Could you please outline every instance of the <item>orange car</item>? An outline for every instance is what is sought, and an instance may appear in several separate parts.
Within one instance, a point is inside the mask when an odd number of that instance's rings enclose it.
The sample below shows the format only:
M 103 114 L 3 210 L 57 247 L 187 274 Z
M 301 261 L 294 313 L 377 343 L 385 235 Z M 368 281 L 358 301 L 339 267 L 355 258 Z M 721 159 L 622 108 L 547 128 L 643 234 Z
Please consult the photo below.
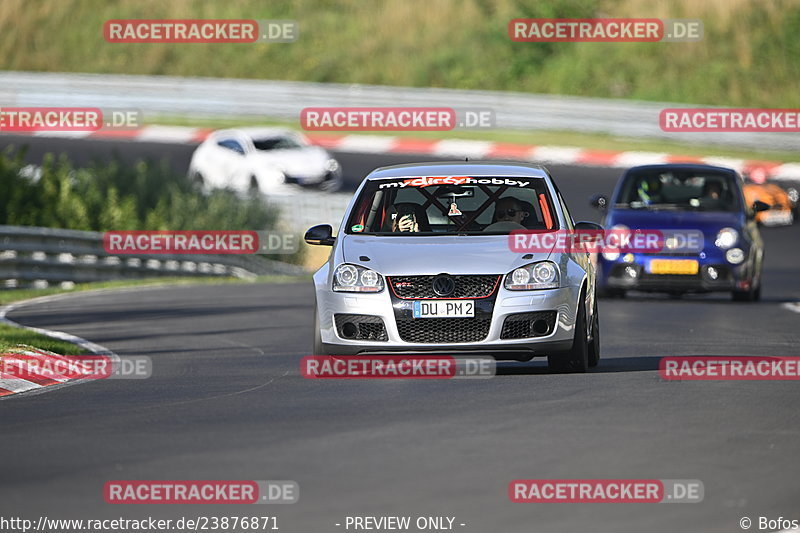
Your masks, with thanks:
M 759 200 L 773 206 L 769 210 L 760 212 L 756 214 L 756 220 L 763 225 L 768 226 L 791 225 L 794 219 L 793 204 L 787 192 L 776 184 L 767 182 L 762 183 L 746 182 L 743 187 L 744 191 L 744 195 L 748 205 L 752 205 L 755 201 Z

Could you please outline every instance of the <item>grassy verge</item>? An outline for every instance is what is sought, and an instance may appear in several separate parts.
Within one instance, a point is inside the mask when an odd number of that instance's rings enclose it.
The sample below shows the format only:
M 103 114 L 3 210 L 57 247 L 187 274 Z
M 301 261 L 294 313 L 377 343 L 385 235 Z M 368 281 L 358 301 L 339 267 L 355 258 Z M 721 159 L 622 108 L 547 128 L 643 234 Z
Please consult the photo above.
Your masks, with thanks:
M 800 151 L 782 151 L 741 149 L 710 144 L 677 142 L 660 139 L 632 138 L 598 134 L 564 131 L 475 130 L 455 130 L 447 132 L 394 132 L 388 133 L 354 132 L 361 135 L 380 135 L 428 139 L 460 139 L 543 146 L 551 145 L 576 147 L 593 150 L 666 152 L 672 154 L 690 156 L 710 156 L 785 162 L 795 162 L 800 160 Z M 153 118 L 152 122 L 158 124 L 217 129 L 252 126 L 278 126 L 300 130 L 299 121 L 283 121 L 245 118 L 240 119 L 226 118 L 190 118 L 162 115 Z M 348 134 L 345 132 L 335 132 L 335 134 Z
M 65 341 L 54 339 L 26 329 L 13 327 L 5 324 L 0 324 L 0 356 L 8 351 L 12 350 L 20 344 L 30 346 L 64 355 L 79 355 L 87 352 L 78 346 Z
M 91 0 L 3 0 L 0 4 L 0 69 L 270 79 L 407 86 L 488 89 L 633 99 L 703 103 L 741 107 L 799 107 L 800 49 L 800 3 L 796 0 L 677 0 L 656 2 L 643 0 L 550 0 L 546 2 L 519 0 L 386 0 L 372 3 L 355 0 L 238 0 L 231 2 L 150 0 L 103 2 Z M 511 41 L 506 28 L 514 18 L 590 18 L 594 17 L 700 18 L 705 26 L 701 42 L 611 43 L 523 43 Z M 283 44 L 123 44 L 104 41 L 102 27 L 110 19 L 292 19 L 299 24 L 299 40 Z

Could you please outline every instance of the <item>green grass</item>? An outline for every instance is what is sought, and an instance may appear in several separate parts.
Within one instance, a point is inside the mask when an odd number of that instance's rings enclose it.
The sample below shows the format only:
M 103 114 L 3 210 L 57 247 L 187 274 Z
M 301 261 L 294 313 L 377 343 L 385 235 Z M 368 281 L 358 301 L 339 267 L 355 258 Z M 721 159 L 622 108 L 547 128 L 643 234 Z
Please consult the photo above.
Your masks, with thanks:
M 23 345 L 30 346 L 64 355 L 76 355 L 88 353 L 78 346 L 67 342 L 51 338 L 29 330 L 10 326 L 5 324 L 0 324 L 0 356 L 5 353 L 11 351 L 19 345 Z
M 592 150 L 665 152 L 672 154 L 690 156 L 712 156 L 784 162 L 796 162 L 800 157 L 800 151 L 759 150 L 745 149 L 695 143 L 691 144 L 658 139 L 630 138 L 600 134 L 594 134 L 566 131 L 473 130 L 455 130 L 446 132 L 423 132 L 403 131 L 387 133 L 375 132 L 358 132 L 354 134 L 373 135 L 381 135 L 429 139 L 460 139 L 543 146 L 549 145 L 579 147 Z M 301 130 L 299 121 L 282 121 L 253 118 L 236 119 L 232 118 L 191 118 L 163 115 L 154 117 L 153 123 L 157 124 L 217 129 L 253 126 L 278 126 Z M 338 132 L 331 132 L 339 135 L 348 133 Z
M 433 0 L 231 0 L 224 2 L 208 0 L 119 0 L 111 3 L 94 0 L 3 0 L 0 4 L 0 69 L 270 79 L 407 86 L 499 90 L 754 107 L 800 107 L 797 81 L 800 77 L 800 0 L 680 0 L 655 2 L 651 0 Z M 117 44 L 104 41 L 101 28 L 107 19 L 207 18 L 288 19 L 297 20 L 301 32 L 297 42 L 281 44 Z M 511 18 L 580 18 L 601 17 L 700 18 L 704 24 L 704 40 L 693 43 L 517 43 L 510 40 L 506 29 Z

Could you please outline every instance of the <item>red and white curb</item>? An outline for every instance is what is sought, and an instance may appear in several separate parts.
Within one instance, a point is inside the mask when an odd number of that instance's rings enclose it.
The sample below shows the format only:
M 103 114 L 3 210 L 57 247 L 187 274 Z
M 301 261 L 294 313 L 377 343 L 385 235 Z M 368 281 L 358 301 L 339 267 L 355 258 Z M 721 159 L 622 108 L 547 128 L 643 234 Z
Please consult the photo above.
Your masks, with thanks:
M 106 376 L 106 372 L 96 372 L 99 365 L 87 361 L 85 357 L 77 356 L 66 356 L 27 346 L 20 346 L 0 355 L 0 397 L 11 395 L 65 383 L 69 381 L 82 378 L 91 379 L 98 379 Z M 110 367 L 110 360 L 104 362 L 103 368 Z
M 16 308 L 35 303 L 46 303 L 75 295 L 70 293 L 35 298 L 9 304 L 0 308 L 0 323 L 31 330 L 46 336 L 78 345 L 85 350 L 106 361 L 106 365 L 89 364 L 77 356 L 65 356 L 42 350 L 29 348 L 13 349 L 8 353 L 0 354 L 0 400 L 24 394 L 31 395 L 50 391 L 104 377 L 109 373 L 96 374 L 92 371 L 99 367 L 111 368 L 120 361 L 119 356 L 112 351 L 98 344 L 68 333 L 21 325 L 9 319 L 6 315 Z M 87 291 L 82 294 L 98 291 Z
M 416 154 L 442 157 L 512 159 L 550 164 L 622 168 L 645 164 L 676 163 L 701 163 L 732 168 L 741 173 L 761 173 L 770 179 L 781 180 L 800 179 L 800 162 L 786 163 L 771 161 L 708 156 L 702 157 L 658 152 L 597 150 L 563 146 L 544 146 L 472 140 L 448 139 L 426 139 L 381 135 L 353 135 L 308 133 L 307 137 L 313 142 L 328 149 L 356 153 L 381 154 Z M 214 130 L 207 128 L 152 125 L 135 130 L 102 130 L 94 132 L 35 132 L 33 136 L 44 137 L 115 139 L 176 144 L 199 144 Z

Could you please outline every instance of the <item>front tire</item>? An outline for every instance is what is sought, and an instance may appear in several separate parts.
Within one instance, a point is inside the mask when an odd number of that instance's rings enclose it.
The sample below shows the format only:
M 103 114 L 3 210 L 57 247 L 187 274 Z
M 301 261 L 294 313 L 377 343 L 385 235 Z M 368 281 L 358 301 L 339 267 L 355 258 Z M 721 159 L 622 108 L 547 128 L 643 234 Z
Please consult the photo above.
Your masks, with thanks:
M 578 315 L 576 319 L 574 336 L 572 348 L 568 351 L 554 354 L 548 356 L 548 366 L 550 371 L 558 373 L 584 373 L 588 371 L 589 363 L 589 344 L 586 323 L 585 294 L 582 290 L 579 304 Z
M 734 290 L 732 293 L 732 300 L 736 302 L 755 302 L 760 300 L 761 296 L 761 285 L 760 280 L 757 286 L 756 286 L 754 281 L 749 290 L 742 291 Z
M 595 367 L 599 364 L 600 358 L 600 337 L 599 316 L 597 302 L 597 296 L 595 298 L 591 332 L 592 339 L 589 343 L 588 348 L 588 367 Z
M 331 193 L 336 192 L 341 189 L 343 184 L 343 180 L 341 176 L 334 176 L 330 179 L 326 179 L 319 183 L 318 188 L 321 192 Z
M 626 289 L 610 288 L 603 288 L 598 290 L 598 297 L 606 299 L 613 299 L 617 298 L 620 299 L 624 299 L 626 295 Z
M 248 187 L 248 194 L 255 197 L 260 195 L 261 192 L 258 179 L 255 175 L 250 175 Z
M 315 304 L 314 313 L 314 334 L 313 351 L 312 355 L 327 355 L 322 343 L 321 339 L 319 318 L 318 309 Z

